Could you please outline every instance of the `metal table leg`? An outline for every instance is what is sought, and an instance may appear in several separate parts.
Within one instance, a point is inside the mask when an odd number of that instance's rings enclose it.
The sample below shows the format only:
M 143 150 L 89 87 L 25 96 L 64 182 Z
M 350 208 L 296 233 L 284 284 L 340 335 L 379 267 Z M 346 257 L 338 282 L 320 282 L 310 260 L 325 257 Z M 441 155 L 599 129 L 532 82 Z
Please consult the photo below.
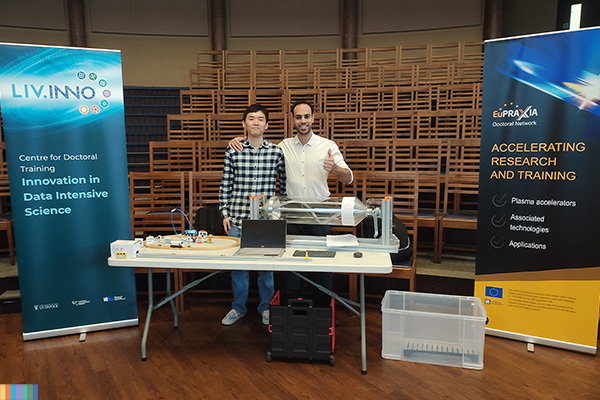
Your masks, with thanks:
M 149 327 L 153 309 L 153 295 L 152 272 L 152 268 L 148 268 L 148 298 L 149 302 L 148 309 L 143 334 L 141 345 L 141 349 L 142 361 L 147 361 L 146 350 L 146 342 L 147 340 Z
M 166 286 L 167 298 L 171 306 L 173 312 L 174 318 L 174 328 L 178 330 L 178 315 L 175 304 L 174 300 L 175 296 L 172 295 L 171 288 L 170 270 L 168 267 L 166 270 Z
M 365 305 L 365 294 L 364 277 L 364 273 L 360 273 L 359 277 L 360 303 L 360 312 L 361 334 L 361 347 L 362 369 L 362 374 L 365 375 L 367 374 L 366 345 L 366 328 Z

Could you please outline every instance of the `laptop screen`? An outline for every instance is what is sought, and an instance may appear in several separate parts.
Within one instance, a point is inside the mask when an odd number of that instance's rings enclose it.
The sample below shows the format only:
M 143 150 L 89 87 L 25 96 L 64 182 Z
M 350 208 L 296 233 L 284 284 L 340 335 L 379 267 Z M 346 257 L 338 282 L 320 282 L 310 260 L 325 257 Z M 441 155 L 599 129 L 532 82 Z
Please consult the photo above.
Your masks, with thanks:
M 243 220 L 242 222 L 241 239 L 240 248 L 286 248 L 286 230 L 287 220 Z

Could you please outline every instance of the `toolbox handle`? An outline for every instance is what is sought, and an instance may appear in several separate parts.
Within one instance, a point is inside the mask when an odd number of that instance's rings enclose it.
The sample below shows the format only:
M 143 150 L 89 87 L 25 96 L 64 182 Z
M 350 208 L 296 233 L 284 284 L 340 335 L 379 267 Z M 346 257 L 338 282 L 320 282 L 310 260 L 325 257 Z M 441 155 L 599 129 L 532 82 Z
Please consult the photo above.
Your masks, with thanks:
M 310 308 L 305 308 L 301 309 L 297 308 L 291 308 L 291 315 L 294 316 L 299 317 L 297 316 L 307 317 L 309 313 Z
M 288 307 L 295 306 L 300 306 L 310 308 L 312 308 L 314 302 L 310 299 L 295 298 L 297 299 L 288 299 L 287 303 Z

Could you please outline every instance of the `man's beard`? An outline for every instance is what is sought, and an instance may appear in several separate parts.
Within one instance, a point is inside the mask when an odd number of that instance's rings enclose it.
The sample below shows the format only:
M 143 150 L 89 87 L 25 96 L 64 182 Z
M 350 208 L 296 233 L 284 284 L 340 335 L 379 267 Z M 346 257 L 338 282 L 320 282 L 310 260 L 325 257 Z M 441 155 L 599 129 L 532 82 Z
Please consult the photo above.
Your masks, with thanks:
M 300 130 L 297 126 L 296 128 L 296 132 L 301 135 L 305 135 L 311 132 L 311 128 L 307 126 L 305 131 Z

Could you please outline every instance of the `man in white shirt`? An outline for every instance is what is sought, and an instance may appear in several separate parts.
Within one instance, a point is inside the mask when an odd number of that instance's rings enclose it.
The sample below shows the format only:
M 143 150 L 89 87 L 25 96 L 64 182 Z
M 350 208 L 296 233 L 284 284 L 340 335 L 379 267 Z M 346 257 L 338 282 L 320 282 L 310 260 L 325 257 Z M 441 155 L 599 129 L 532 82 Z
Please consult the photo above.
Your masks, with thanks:
M 314 134 L 311 127 L 314 122 L 314 110 L 311 104 L 299 101 L 292 106 L 293 122 L 297 135 L 291 138 L 285 139 L 278 145 L 283 149 L 286 163 L 286 169 L 288 196 L 318 199 L 327 198 L 330 194 L 327 182 L 329 172 L 333 173 L 341 183 L 350 184 L 353 180 L 353 173 L 345 162 L 337 144 L 333 141 Z
M 351 184 L 354 178 L 351 170 L 345 162 L 337 144 L 333 141 L 314 134 L 312 127 L 314 120 L 314 107 L 310 103 L 303 101 L 298 101 L 291 108 L 293 123 L 297 134 L 291 138 L 284 139 L 279 145 L 282 149 L 284 154 L 286 170 L 286 188 L 288 196 L 319 200 L 329 197 L 330 193 L 327 181 L 329 173 L 333 173 L 339 181 L 345 184 Z M 292 234 L 324 236 L 331 233 L 331 227 L 327 225 L 308 225 L 288 224 L 288 233 Z M 314 281 L 331 290 L 333 289 L 333 275 L 329 273 L 313 273 L 312 277 Z M 291 289 L 300 289 L 301 283 L 300 278 L 288 272 L 286 276 L 286 288 Z M 240 142 L 246 138 L 235 138 L 228 143 L 231 148 L 237 150 L 241 150 Z

